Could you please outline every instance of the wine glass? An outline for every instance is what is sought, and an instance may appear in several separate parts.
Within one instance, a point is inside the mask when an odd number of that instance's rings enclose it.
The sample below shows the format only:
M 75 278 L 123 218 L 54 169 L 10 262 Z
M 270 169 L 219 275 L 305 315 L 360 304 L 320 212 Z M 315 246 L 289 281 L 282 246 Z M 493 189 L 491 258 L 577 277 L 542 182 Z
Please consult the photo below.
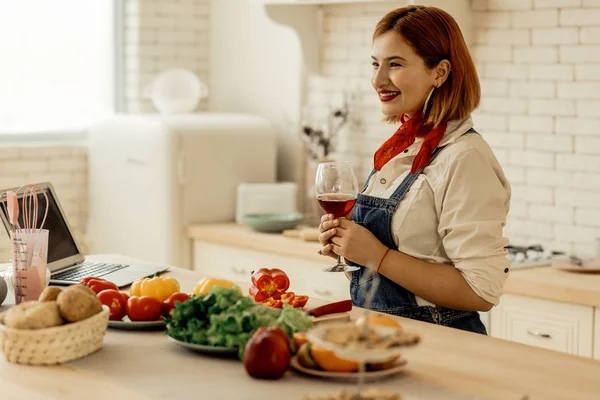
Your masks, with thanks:
M 333 214 L 334 218 L 341 218 L 348 214 L 352 209 L 356 201 L 358 193 L 358 181 L 353 171 L 351 161 L 322 162 L 318 166 L 316 174 L 315 189 L 316 197 L 320 206 L 324 212 Z M 337 264 L 332 267 L 325 268 L 324 272 L 349 272 L 358 270 L 360 267 L 347 265 L 345 261 L 338 254 Z

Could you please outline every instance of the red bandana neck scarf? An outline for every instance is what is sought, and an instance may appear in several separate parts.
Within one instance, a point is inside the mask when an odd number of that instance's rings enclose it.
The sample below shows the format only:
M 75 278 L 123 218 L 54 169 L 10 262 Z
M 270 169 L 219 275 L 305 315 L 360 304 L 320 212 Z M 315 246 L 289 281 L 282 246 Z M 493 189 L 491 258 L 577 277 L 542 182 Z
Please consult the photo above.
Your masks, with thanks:
M 423 116 L 420 114 L 409 119 L 404 113 L 401 118 L 402 125 L 399 128 L 376 152 L 374 156 L 374 168 L 379 171 L 390 160 L 413 144 L 417 136 L 425 138 L 418 153 L 412 163 L 411 173 L 414 173 L 428 164 L 432 154 L 439 144 L 446 130 L 447 124 L 442 122 L 437 128 L 433 129 L 424 126 Z

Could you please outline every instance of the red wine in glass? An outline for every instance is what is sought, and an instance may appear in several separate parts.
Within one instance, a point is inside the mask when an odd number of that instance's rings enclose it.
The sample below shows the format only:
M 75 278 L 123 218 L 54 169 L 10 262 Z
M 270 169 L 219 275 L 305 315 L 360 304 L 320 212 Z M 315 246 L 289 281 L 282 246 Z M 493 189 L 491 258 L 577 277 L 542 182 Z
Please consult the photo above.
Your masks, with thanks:
M 324 194 L 316 197 L 322 209 L 327 213 L 333 214 L 335 218 L 339 218 L 343 217 L 349 213 L 352 209 L 356 202 L 356 196 L 344 194 Z
M 343 218 L 351 211 L 356 202 L 358 194 L 358 183 L 352 167 L 352 163 L 348 161 L 321 162 L 318 166 L 315 181 L 315 195 L 321 207 L 325 213 L 333 214 L 335 218 Z M 354 265 L 349 265 L 343 260 L 342 256 L 338 255 L 336 265 L 323 269 L 327 272 L 351 272 L 359 269 L 359 267 Z

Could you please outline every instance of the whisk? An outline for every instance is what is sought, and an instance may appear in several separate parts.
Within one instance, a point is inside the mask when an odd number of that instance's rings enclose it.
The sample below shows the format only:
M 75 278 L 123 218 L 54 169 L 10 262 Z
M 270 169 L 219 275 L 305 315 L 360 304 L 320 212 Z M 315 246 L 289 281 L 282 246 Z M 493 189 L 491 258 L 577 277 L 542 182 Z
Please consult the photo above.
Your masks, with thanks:
M 14 191 L 10 191 L 6 192 L 7 200 L 7 206 L 9 221 L 12 231 L 24 231 L 30 233 L 42 231 L 48 212 L 48 198 L 46 192 L 37 185 L 25 185 Z M 38 204 L 38 193 L 44 194 L 46 204 L 44 216 L 39 227 L 37 228 L 39 207 Z M 22 213 L 23 227 L 21 227 L 19 221 L 20 211 L 18 195 L 23 190 L 22 201 Z
M 42 230 L 47 217 L 49 204 L 47 194 L 43 189 L 36 185 L 25 185 L 14 191 L 10 191 L 6 192 L 6 207 L 8 214 L 8 219 L 13 247 L 13 262 L 14 278 L 16 282 L 15 289 L 15 294 L 17 297 L 17 303 L 24 299 L 23 288 L 23 284 L 19 271 L 32 265 L 33 260 L 36 236 L 31 234 L 39 234 Z M 40 193 L 44 196 L 46 205 L 44 215 L 38 227 L 38 216 L 39 212 L 38 197 Z M 21 206 L 19 208 L 19 195 L 22 191 Z M 25 235 L 30 239 L 28 243 L 24 239 Z M 21 217 L 22 225 L 19 221 L 19 217 Z

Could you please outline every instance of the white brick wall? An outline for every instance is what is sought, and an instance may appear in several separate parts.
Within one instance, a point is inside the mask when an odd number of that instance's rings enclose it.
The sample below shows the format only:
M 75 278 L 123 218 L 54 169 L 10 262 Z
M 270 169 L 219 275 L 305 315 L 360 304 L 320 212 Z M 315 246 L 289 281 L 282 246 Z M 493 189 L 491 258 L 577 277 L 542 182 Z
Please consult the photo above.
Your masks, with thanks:
M 481 107 L 474 115 L 476 126 L 491 145 L 513 186 L 513 197 L 507 230 L 511 238 L 522 244 L 539 243 L 588 256 L 595 252 L 593 239 L 600 236 L 600 2 L 596 0 L 472 0 L 474 41 L 471 50 L 480 76 L 483 96 Z M 374 23 L 393 5 L 382 3 L 376 9 L 362 4 L 325 6 L 325 32 L 323 54 L 323 74 L 311 79 L 328 82 L 327 86 L 311 84 L 307 107 L 318 109 L 332 94 L 341 91 L 348 80 L 361 83 L 359 104 L 369 105 L 361 114 L 364 124 L 363 131 L 352 131 L 352 139 L 345 140 L 343 156 L 360 163 L 360 171 L 368 171 L 372 163 L 371 154 L 356 158 L 357 153 L 365 154 L 365 148 L 375 149 L 393 132 L 393 127 L 380 123 L 380 112 L 369 85 L 369 41 Z M 358 52 L 352 43 L 361 42 L 361 48 Z
M 125 57 L 124 64 L 125 106 L 127 112 L 155 112 L 154 108 L 149 99 L 144 98 L 144 88 L 155 75 L 166 69 L 176 67 L 188 68 L 196 73 L 203 82 L 208 82 L 208 58 L 209 0 L 125 0 L 125 10 L 123 43 Z M 16 146 L 0 147 L 0 188 L 16 187 L 27 183 L 49 181 L 53 183 L 73 230 L 86 252 L 85 227 L 88 211 L 87 164 L 87 148 L 83 146 Z M 9 242 L 4 229 L 0 229 L 0 262 L 6 262 L 11 258 Z M 204 102 L 199 105 L 199 109 L 207 108 Z
M 85 222 L 87 218 L 87 202 L 88 198 L 87 177 L 87 148 L 80 146 L 39 146 L 6 146 L 0 147 L 0 188 L 18 187 L 28 183 L 51 182 L 54 187 L 76 237 L 86 251 L 85 235 Z M 3 227 L 0 231 L 0 262 L 8 262 L 11 257 L 10 242 Z
M 208 83 L 209 74 L 208 59 L 208 41 L 210 0 L 125 0 L 124 52 L 125 56 L 124 64 L 125 106 L 127 112 L 156 112 L 153 104 L 145 95 L 145 89 L 154 76 L 170 68 L 185 68 L 195 72 L 203 82 Z M 206 101 L 202 101 L 198 108 L 206 109 L 207 105 Z

